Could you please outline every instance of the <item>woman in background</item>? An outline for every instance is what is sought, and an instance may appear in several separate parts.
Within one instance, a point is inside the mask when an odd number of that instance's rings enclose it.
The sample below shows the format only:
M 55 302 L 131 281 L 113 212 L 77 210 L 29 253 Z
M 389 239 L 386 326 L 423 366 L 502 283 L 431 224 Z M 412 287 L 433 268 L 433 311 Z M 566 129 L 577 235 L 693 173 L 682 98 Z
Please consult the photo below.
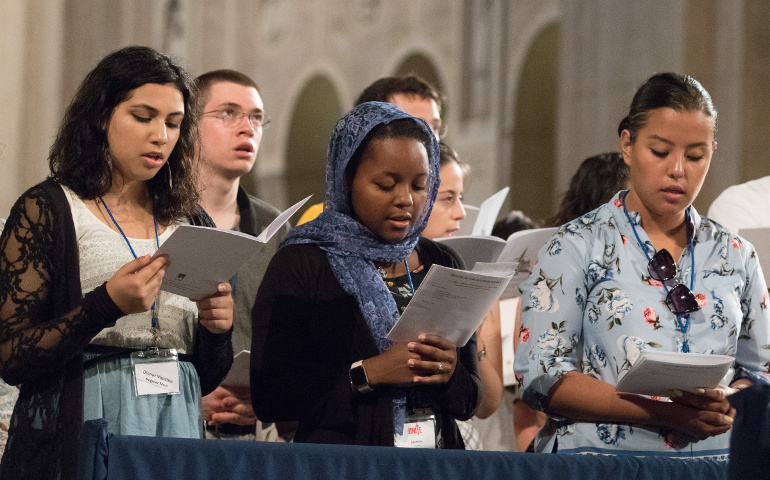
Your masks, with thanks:
M 198 205 L 195 153 L 198 117 L 189 76 L 166 57 L 147 47 L 127 47 L 105 57 L 86 77 L 67 110 L 49 157 L 51 178 L 25 192 L 12 209 L 0 241 L 0 368 L 5 382 L 21 386 L 0 471 L 2 478 L 76 478 L 79 427 L 85 419 L 106 418 L 110 433 L 201 438 L 200 396 L 216 388 L 232 364 L 231 330 L 232 304 L 229 284 L 220 284 L 217 293 L 196 302 L 159 290 L 166 267 L 165 257 L 150 257 L 181 223 L 214 226 Z M 179 394 L 137 395 L 130 354 L 151 347 L 176 350 Z
M 591 211 L 608 202 L 617 192 L 628 188 L 630 171 L 624 160 L 623 155 L 618 152 L 609 152 L 589 157 L 583 161 L 571 179 L 569 188 L 562 198 L 557 214 L 545 223 L 550 226 L 558 227 Z
M 439 142 L 440 152 L 440 185 L 436 200 L 431 211 L 426 227 L 422 234 L 424 238 L 432 239 L 453 236 L 459 231 L 460 223 L 466 216 L 466 212 L 462 203 L 464 191 L 464 182 L 470 171 L 468 164 L 461 162 L 457 153 L 450 147 L 443 142 Z
M 466 214 L 462 203 L 464 191 L 464 182 L 469 173 L 469 166 L 461 161 L 457 153 L 445 143 L 440 142 L 440 184 L 438 194 L 426 227 L 422 234 L 423 238 L 432 239 L 454 236 Z M 477 333 L 478 341 L 478 368 L 482 392 L 482 399 L 476 414 L 477 418 L 487 418 L 497 410 L 503 393 L 502 362 L 499 310 L 496 305 L 488 314 Z M 483 441 L 471 422 L 461 422 L 459 426 L 466 444 L 466 448 L 480 450 L 484 448 Z

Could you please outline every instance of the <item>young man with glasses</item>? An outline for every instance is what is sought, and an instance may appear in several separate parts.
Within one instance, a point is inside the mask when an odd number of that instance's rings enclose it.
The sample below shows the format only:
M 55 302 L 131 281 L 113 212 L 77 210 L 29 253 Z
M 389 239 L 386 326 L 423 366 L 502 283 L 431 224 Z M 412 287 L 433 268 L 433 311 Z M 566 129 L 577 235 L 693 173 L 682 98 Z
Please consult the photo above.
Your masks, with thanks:
M 264 130 L 269 122 L 257 84 L 247 76 L 234 70 L 217 70 L 203 74 L 195 80 L 199 90 L 199 103 L 203 112 L 200 124 L 201 140 L 200 174 L 202 183 L 201 204 L 214 221 L 218 228 L 236 230 L 256 236 L 281 212 L 275 207 L 247 193 L 240 185 L 240 178 L 252 171 Z M 277 433 L 274 426 L 261 424 L 253 413 L 249 387 L 221 386 L 202 400 L 203 417 L 213 435 L 242 436 L 249 439 L 254 434 L 257 440 L 277 440 Z M 286 224 L 237 274 L 233 283 L 234 316 L 233 321 L 233 346 L 235 354 L 251 348 L 251 312 L 259 285 L 270 260 L 290 228 Z

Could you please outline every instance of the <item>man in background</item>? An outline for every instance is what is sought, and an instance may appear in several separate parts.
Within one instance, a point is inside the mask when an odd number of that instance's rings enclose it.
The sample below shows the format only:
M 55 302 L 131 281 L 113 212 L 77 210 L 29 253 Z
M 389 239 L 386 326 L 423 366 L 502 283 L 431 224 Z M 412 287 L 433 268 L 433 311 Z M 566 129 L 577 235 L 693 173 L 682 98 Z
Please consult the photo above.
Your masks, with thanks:
M 200 172 L 202 184 L 201 205 L 212 218 L 219 229 L 240 231 L 256 236 L 279 215 L 280 211 L 271 205 L 247 193 L 240 185 L 240 179 L 251 171 L 255 163 L 264 128 L 269 122 L 257 84 L 248 76 L 233 70 L 216 70 L 204 74 L 196 79 L 202 113 L 200 124 L 201 142 Z M 203 418 L 207 423 L 207 436 L 223 436 L 270 441 L 279 440 L 275 425 L 260 423 L 253 412 L 249 386 L 237 387 L 224 384 L 202 399 Z M 251 312 L 259 285 L 269 262 L 290 229 L 286 224 L 261 250 L 238 271 L 233 282 L 234 317 L 232 342 L 235 354 L 251 348 Z

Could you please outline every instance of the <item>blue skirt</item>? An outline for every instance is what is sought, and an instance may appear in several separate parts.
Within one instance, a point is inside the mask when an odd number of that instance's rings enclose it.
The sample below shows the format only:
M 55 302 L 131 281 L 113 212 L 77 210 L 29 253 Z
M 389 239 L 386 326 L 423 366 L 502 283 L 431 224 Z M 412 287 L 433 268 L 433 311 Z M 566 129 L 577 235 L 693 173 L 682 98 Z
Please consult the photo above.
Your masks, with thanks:
M 180 393 L 171 395 L 152 395 L 136 396 L 135 391 L 132 366 L 129 358 L 112 358 L 95 364 L 84 370 L 84 421 L 101 418 L 107 420 L 109 434 L 185 438 L 204 438 L 203 421 L 200 406 L 201 391 L 199 378 L 197 372 L 191 363 L 179 361 Z

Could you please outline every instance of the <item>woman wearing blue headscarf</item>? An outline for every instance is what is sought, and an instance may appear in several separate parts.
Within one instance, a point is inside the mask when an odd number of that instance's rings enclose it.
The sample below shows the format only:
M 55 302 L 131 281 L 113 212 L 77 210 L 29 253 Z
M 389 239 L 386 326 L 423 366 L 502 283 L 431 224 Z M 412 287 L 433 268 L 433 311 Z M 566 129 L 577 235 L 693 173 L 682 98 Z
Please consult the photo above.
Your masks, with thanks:
M 253 313 L 251 385 L 254 410 L 262 421 L 300 421 L 294 441 L 370 445 L 406 445 L 445 448 L 464 448 L 454 420 L 471 418 L 480 401 L 475 336 L 462 349 L 440 336 L 424 334 L 407 343 L 391 343 L 386 336 L 433 263 L 462 269 L 462 262 L 451 250 L 419 236 L 425 227 L 439 186 L 439 146 L 426 123 L 409 115 L 390 103 L 369 102 L 355 107 L 337 123 L 329 147 L 324 212 L 313 221 L 295 228 L 271 262 L 259 291 Z

